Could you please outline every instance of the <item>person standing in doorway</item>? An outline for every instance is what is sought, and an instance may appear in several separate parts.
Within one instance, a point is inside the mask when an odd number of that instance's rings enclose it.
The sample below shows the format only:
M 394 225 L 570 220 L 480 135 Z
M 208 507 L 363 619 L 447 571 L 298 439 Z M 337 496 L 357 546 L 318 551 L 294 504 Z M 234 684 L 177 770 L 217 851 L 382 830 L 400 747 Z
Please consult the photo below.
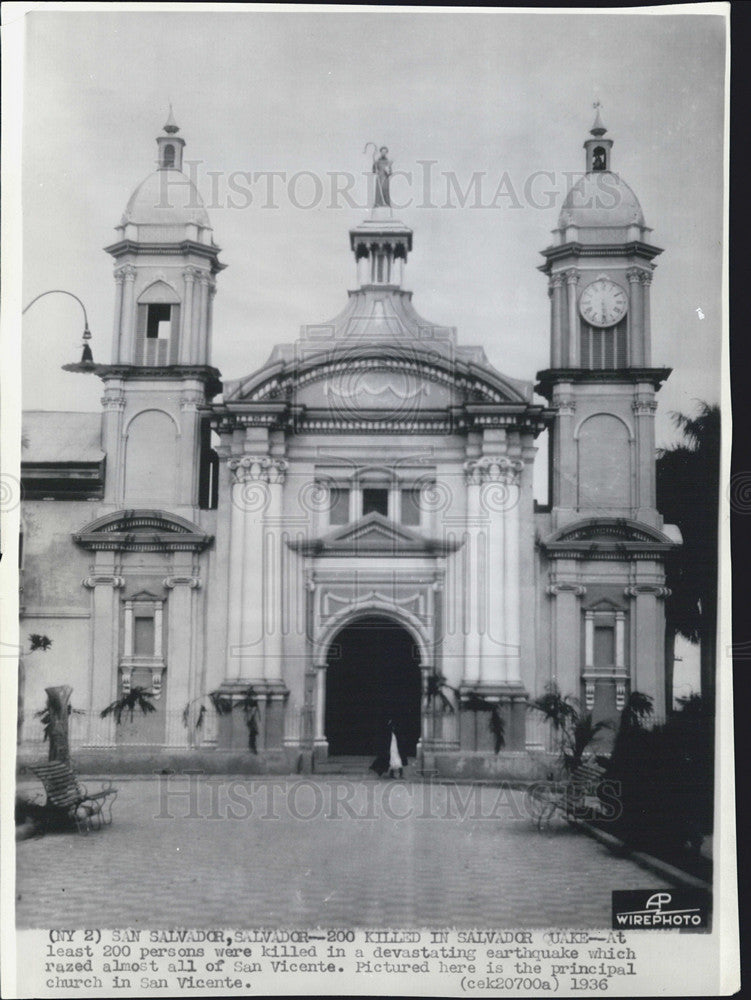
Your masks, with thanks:
M 399 747 L 396 731 L 392 720 L 389 720 L 388 724 L 390 732 L 389 761 L 389 777 L 403 779 L 403 768 L 404 764 Z

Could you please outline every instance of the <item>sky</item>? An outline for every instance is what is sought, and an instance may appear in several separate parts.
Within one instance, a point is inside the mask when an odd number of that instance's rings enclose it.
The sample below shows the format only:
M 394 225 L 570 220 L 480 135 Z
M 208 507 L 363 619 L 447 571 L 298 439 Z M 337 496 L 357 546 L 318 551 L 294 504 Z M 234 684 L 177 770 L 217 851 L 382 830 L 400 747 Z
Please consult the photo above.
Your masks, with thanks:
M 213 361 L 226 378 L 239 378 L 263 364 L 275 343 L 295 341 L 301 324 L 322 322 L 339 313 L 356 278 L 347 233 L 367 212 L 331 195 L 331 175 L 351 175 L 358 206 L 364 200 L 371 155 L 365 143 L 387 144 L 396 169 L 414 174 L 393 182 L 394 195 L 414 202 L 396 213 L 415 233 L 405 281 L 418 312 L 433 322 L 457 326 L 460 344 L 482 344 L 496 369 L 530 381 L 549 363 L 549 304 L 540 251 L 549 245 L 570 175 L 582 170 L 595 99 L 613 141 L 612 164 L 639 196 L 654 243 L 663 248 L 652 287 L 653 364 L 675 369 L 659 397 L 658 445 L 675 439 L 669 412 L 694 410 L 696 401 L 720 399 L 724 72 L 724 21 L 720 16 L 683 15 L 389 11 L 124 12 L 111 4 L 104 13 L 36 11 L 26 16 L 23 140 L 23 302 L 50 288 L 66 288 L 85 301 L 97 362 L 110 360 L 114 301 L 113 260 L 105 253 L 132 189 L 155 167 L 156 138 L 172 105 L 225 262 L 215 301 Z M 81 313 L 75 301 L 48 295 L 22 319 L 24 408 L 98 410 L 102 384 L 93 376 L 62 373 L 59 366 L 80 357 Z M 481 194 L 460 207 L 455 190 L 447 196 L 447 174 L 464 190 L 478 171 Z M 285 172 L 269 199 L 267 171 Z M 424 192 L 425 161 L 431 161 L 432 194 Z

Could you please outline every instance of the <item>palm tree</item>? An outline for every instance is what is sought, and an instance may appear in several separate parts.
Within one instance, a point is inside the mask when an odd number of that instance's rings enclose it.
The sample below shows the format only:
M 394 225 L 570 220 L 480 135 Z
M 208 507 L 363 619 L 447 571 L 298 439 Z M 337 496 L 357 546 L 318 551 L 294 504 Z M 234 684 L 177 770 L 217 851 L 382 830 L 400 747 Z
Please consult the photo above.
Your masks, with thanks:
M 720 441 L 721 418 L 719 406 L 701 402 L 696 417 L 674 412 L 672 417 L 676 427 L 682 434 L 682 442 L 658 451 L 657 466 L 657 506 L 667 523 L 677 524 L 683 536 L 683 545 L 670 556 L 666 565 L 667 584 L 672 593 L 666 602 L 667 706 L 672 707 L 672 647 L 676 633 L 700 645 L 701 693 L 709 706 L 714 705 L 716 658 Z
M 556 683 L 551 681 L 546 687 L 546 693 L 529 703 L 530 708 L 539 712 L 551 725 L 559 740 L 559 759 L 565 770 L 570 772 L 574 771 L 581 765 L 585 752 L 603 729 L 609 728 L 609 723 L 605 721 L 595 722 L 591 712 L 581 713 L 577 699 L 570 695 L 562 695 Z
M 103 719 L 110 715 L 114 716 L 116 724 L 120 725 L 123 713 L 127 712 L 132 723 L 136 709 L 140 709 L 144 715 L 155 712 L 157 708 L 153 704 L 154 693 L 140 686 L 133 686 L 128 692 L 123 694 L 99 713 Z

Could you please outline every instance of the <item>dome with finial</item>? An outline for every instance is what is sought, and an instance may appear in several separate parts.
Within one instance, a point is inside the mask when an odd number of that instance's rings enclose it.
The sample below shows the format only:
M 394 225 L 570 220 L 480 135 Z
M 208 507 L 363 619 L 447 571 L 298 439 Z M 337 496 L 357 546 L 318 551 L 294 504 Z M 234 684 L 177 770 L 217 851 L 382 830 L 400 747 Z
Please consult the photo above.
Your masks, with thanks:
M 602 121 L 599 100 L 594 104 L 596 115 L 589 137 L 584 143 L 586 154 L 586 172 L 568 192 L 562 207 L 556 232 L 559 242 L 606 243 L 626 239 L 644 239 L 649 230 L 637 197 L 628 184 L 616 173 L 611 170 L 611 155 L 613 140 L 606 137 L 607 130 Z
M 182 170 L 183 149 L 186 141 L 178 136 L 179 129 L 171 105 L 162 136 L 157 136 L 158 156 L 158 167 L 141 182 L 131 195 L 118 227 L 124 237 L 142 241 L 173 241 L 188 238 L 207 243 L 211 243 L 211 224 L 202 199 L 194 183 Z

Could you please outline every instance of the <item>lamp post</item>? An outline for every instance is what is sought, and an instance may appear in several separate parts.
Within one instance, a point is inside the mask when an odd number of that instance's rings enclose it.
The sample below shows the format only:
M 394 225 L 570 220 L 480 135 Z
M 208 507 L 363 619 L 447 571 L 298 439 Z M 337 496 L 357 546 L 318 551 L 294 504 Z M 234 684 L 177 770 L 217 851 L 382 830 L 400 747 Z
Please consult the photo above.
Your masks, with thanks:
M 32 299 L 21 312 L 23 316 L 38 300 L 50 294 L 64 294 L 76 300 L 82 308 L 84 319 L 84 330 L 82 336 L 83 348 L 81 362 L 69 364 L 62 366 L 65 371 L 84 372 L 91 371 L 95 366 L 92 352 L 89 342 L 92 338 L 88 323 L 88 319 L 85 306 L 81 299 L 73 293 L 63 289 L 53 289 L 42 292 Z

